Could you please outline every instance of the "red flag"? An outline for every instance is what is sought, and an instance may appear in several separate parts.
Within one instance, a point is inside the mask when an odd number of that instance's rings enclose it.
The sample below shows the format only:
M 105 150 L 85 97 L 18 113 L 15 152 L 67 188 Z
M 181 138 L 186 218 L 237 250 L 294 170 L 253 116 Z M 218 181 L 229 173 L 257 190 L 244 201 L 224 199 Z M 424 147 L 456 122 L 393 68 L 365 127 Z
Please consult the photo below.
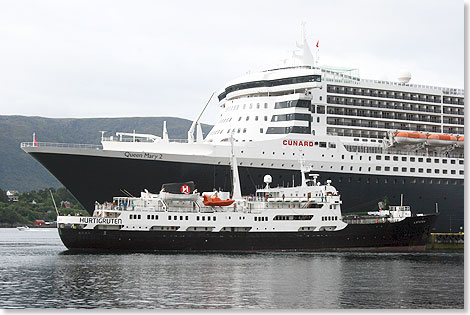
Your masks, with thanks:
M 319 39 L 316 44 L 317 49 L 319 46 Z
M 35 146 L 38 146 L 38 143 L 34 137 L 34 142 Z

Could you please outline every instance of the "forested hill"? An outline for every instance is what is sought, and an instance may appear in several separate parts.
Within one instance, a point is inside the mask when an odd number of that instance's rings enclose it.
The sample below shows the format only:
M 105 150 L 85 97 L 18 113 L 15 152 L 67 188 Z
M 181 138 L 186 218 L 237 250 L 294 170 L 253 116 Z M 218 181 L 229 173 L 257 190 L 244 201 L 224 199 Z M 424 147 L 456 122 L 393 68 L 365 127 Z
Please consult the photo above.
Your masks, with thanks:
M 42 189 L 50 187 L 60 187 L 61 185 L 48 171 L 20 148 L 20 142 L 31 142 L 34 131 L 38 142 L 48 142 L 84 144 L 100 144 L 101 135 L 100 130 L 105 130 L 109 136 L 117 131 L 126 132 L 147 133 L 162 136 L 163 121 L 167 121 L 167 128 L 170 138 L 181 139 L 187 139 L 187 132 L 191 125 L 192 121 L 173 117 L 146 117 L 112 118 L 85 118 L 81 119 L 65 118 L 56 119 L 52 118 L 17 116 L 0 116 L 0 189 L 7 190 L 17 190 L 21 192 Z M 213 126 L 203 125 L 203 132 L 205 136 Z

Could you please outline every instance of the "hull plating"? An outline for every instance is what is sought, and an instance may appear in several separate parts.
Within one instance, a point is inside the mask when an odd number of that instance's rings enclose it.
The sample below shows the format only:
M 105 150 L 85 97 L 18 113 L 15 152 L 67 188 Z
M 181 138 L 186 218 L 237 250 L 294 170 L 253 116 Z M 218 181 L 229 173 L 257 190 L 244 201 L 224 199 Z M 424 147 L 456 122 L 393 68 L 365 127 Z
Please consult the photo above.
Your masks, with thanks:
M 160 161 L 155 161 L 79 155 L 42 153 L 32 153 L 30 154 L 49 170 L 81 203 L 92 214 L 95 201 L 102 202 L 112 200 L 113 196 L 123 195 L 121 189 L 125 189 L 137 197 L 144 188 L 152 192 L 159 192 L 163 183 L 176 182 L 195 181 L 197 191 L 211 191 L 215 188 L 231 191 L 230 166 Z M 440 215 L 432 232 L 458 232 L 464 224 L 464 190 L 463 181 L 444 183 L 443 179 L 434 179 L 432 185 L 426 180 L 422 184 L 419 178 L 410 177 L 339 173 L 335 172 L 320 171 L 321 182 L 330 179 L 341 194 L 343 214 L 377 209 L 377 203 L 386 197 L 391 205 L 400 205 L 400 194 L 404 194 L 404 203 L 411 206 L 413 213 L 434 213 L 437 202 Z M 292 184 L 293 178 L 297 186 L 300 182 L 300 172 L 292 170 L 249 167 L 239 167 L 241 187 L 243 195 L 254 193 L 257 186 L 263 185 L 263 175 L 270 174 L 274 180 L 271 186 Z M 416 183 L 412 183 L 410 179 L 417 179 Z

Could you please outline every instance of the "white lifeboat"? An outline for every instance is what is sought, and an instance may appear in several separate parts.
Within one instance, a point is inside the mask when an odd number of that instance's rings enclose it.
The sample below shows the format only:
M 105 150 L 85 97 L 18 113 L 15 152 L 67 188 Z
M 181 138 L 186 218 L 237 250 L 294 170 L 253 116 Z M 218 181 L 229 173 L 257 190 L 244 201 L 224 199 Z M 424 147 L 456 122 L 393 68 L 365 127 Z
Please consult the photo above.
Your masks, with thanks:
M 457 147 L 464 147 L 464 136 L 457 136 L 457 144 L 456 142 Z
M 445 146 L 455 144 L 458 142 L 456 137 L 452 135 L 446 134 L 432 134 L 428 135 L 426 143 L 430 146 Z
M 413 144 L 422 143 L 426 142 L 426 135 L 420 132 L 399 132 L 397 131 L 394 135 L 394 137 L 395 141 L 399 144 Z

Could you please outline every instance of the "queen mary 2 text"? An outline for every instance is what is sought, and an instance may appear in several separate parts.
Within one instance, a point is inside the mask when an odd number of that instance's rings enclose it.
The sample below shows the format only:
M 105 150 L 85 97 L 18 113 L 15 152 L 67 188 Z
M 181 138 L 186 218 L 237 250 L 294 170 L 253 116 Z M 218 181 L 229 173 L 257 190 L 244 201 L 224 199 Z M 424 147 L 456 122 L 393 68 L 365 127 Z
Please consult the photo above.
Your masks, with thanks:
M 314 146 L 314 142 L 312 141 L 292 140 L 283 140 L 283 145 L 290 146 L 297 146 L 308 147 L 312 147 Z

